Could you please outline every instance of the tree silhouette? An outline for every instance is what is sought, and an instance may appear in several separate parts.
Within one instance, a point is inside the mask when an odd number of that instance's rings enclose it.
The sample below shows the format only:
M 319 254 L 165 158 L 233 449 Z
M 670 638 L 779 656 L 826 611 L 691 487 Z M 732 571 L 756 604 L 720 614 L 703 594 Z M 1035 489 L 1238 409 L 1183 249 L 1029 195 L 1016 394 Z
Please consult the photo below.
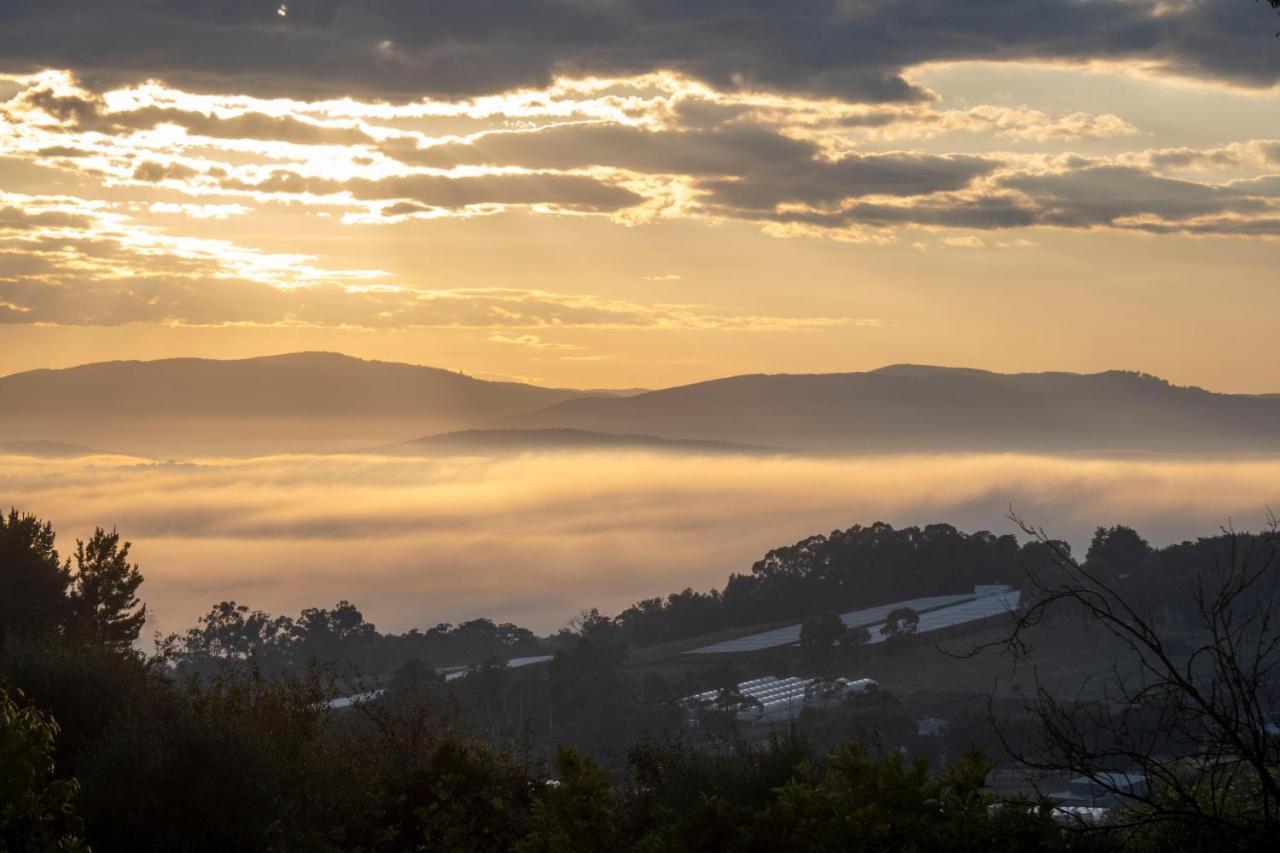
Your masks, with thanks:
M 558 777 L 557 784 L 546 785 L 533 805 L 531 817 L 531 831 L 516 846 L 517 853 L 607 853 L 617 849 L 621 838 L 618 822 L 618 793 L 607 775 L 588 757 L 584 757 L 572 748 L 560 749 L 555 765 Z
M 809 619 L 802 624 L 800 634 L 800 646 L 802 655 L 808 664 L 819 667 L 826 666 L 831 660 L 833 648 L 842 642 L 845 636 L 846 628 L 839 616 L 833 613 L 826 613 Z
M 54 742 L 59 730 L 52 719 L 31 707 L 23 705 L 7 692 L 0 689 L 0 850 L 47 853 L 87 850 L 79 836 L 83 828 L 72 805 L 78 786 L 73 782 L 54 779 Z
M 181 634 L 173 633 L 163 638 L 157 637 L 156 650 L 157 656 L 176 668 L 179 673 L 186 675 L 197 674 L 210 675 L 233 664 L 248 662 L 266 672 L 278 672 L 288 668 L 289 640 L 295 623 L 287 617 L 275 617 L 261 610 L 251 611 L 249 607 L 233 601 L 223 601 L 213 606 L 208 614 L 198 618 L 198 625 Z
M 29 514 L 20 514 L 12 508 L 7 517 L 0 513 L 0 644 L 11 635 L 41 635 L 56 632 L 64 625 L 69 614 L 68 590 L 72 580 L 68 563 L 61 562 L 55 546 L 55 535 L 52 525 Z
M 869 628 L 864 626 L 847 627 L 840 639 L 841 647 L 847 657 L 852 657 L 857 651 L 871 642 L 872 637 Z
M 72 619 L 77 629 L 89 637 L 116 651 L 127 651 L 137 638 L 146 619 L 146 607 L 137 596 L 137 591 L 144 579 L 137 564 L 129 564 L 130 542 L 121 543 L 118 532 L 114 529 L 109 533 L 98 527 L 88 542 L 78 540 L 75 555 L 76 569 L 70 595 Z
M 1107 528 L 1101 527 L 1097 528 L 1086 556 L 1086 562 L 1093 571 L 1105 573 L 1112 577 L 1124 576 L 1135 570 L 1151 555 L 1153 550 L 1147 541 L 1131 528 L 1120 524 Z
M 892 611 L 887 615 L 886 620 L 880 631 L 882 636 L 890 640 L 914 634 L 918 631 L 919 615 L 914 609 L 907 607 L 901 607 Z
M 1100 790 L 1120 799 L 1127 807 L 1110 824 L 1145 834 L 1151 848 L 1192 849 L 1267 849 L 1280 834 L 1280 740 L 1275 735 L 1275 716 L 1280 704 L 1280 635 L 1274 620 L 1280 600 L 1280 539 L 1274 517 L 1267 531 L 1254 535 L 1227 530 L 1219 539 L 1208 540 L 1190 593 L 1196 618 L 1193 625 L 1171 624 L 1151 602 L 1087 561 L 1080 563 L 1058 550 L 1054 571 L 1031 571 L 1029 604 L 1016 615 L 1011 633 L 996 644 L 1027 661 L 1034 629 L 1056 608 L 1066 606 L 1083 612 L 1122 649 L 1102 687 L 1102 700 L 1087 702 L 1056 692 L 1038 679 L 1027 709 L 1038 724 L 1039 743 L 1029 748 L 1013 742 L 996 726 L 1006 751 L 1025 766 L 1086 777 Z M 1135 768 L 1148 783 L 1136 788 L 1113 771 Z M 1053 548 L 1045 532 L 1013 517 L 1027 534 Z

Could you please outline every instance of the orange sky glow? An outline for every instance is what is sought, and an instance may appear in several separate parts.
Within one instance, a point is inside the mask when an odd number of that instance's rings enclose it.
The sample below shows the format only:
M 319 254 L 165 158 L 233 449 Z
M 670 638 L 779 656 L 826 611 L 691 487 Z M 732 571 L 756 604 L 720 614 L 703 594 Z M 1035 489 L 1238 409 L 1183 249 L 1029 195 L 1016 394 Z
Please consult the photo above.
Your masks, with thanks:
M 236 357 L 308 349 L 441 366 L 477 375 L 561 386 L 659 387 L 737 373 L 863 370 L 896 361 L 962 365 L 1005 371 L 1137 369 L 1219 390 L 1256 392 L 1280 390 L 1280 366 L 1259 351 L 1272 332 L 1280 209 L 1280 99 L 1274 86 L 1168 73 L 1137 60 L 1055 63 L 971 60 L 909 65 L 903 78 L 927 97 L 896 101 L 758 86 L 728 87 L 671 69 L 612 76 L 564 74 L 545 84 L 451 98 L 245 94 L 230 76 L 201 86 L 148 79 L 107 83 L 68 67 L 0 74 L 0 362 L 5 372 L 107 359 L 190 355 Z

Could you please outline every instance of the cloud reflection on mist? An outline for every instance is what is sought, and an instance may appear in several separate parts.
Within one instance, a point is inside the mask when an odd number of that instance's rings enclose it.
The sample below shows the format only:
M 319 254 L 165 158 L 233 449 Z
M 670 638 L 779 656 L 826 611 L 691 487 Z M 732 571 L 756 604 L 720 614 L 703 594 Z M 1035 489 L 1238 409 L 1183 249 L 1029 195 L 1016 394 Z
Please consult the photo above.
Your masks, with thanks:
M 484 615 L 551 631 L 584 606 L 615 612 L 634 600 L 683 588 L 721 586 L 730 571 L 746 571 L 764 551 L 814 533 L 881 520 L 897 525 L 946 521 L 966 530 L 1010 531 L 1009 508 L 1082 549 L 1098 524 L 1131 523 L 1157 544 L 1210 534 L 1229 520 L 1242 528 L 1258 528 L 1269 505 L 1280 504 L 1280 460 L 1098 460 L 1019 455 L 896 456 L 824 458 L 670 455 L 636 452 L 539 454 L 497 459 L 413 459 L 372 456 L 285 456 L 246 460 L 210 460 L 194 465 L 134 465 L 120 458 L 59 461 L 0 456 L 0 501 L 54 521 L 64 554 L 96 525 L 115 526 L 130 540 L 147 580 L 142 591 L 154 615 L 148 631 L 184 628 L 216 601 L 228 598 L 285 614 L 349 598 L 385 631 Z

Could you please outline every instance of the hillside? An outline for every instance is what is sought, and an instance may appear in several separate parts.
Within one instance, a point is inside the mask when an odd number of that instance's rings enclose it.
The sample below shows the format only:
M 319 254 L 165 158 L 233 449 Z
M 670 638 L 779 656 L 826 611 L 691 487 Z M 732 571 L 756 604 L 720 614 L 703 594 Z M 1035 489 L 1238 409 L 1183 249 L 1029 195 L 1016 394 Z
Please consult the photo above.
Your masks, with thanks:
M 475 429 L 436 434 L 411 441 L 377 448 L 375 452 L 408 455 L 483 455 L 555 450 L 655 450 L 667 452 L 705 453 L 764 453 L 767 449 L 732 443 L 715 441 L 672 439 L 648 435 L 603 433 L 572 429 Z
M 876 452 L 956 451 L 1259 452 L 1280 449 L 1280 398 L 1264 395 L 1231 395 L 1172 385 L 1156 377 L 1130 372 L 1001 374 L 969 369 L 898 365 L 862 373 L 806 375 L 747 375 L 703 382 L 624 398 L 572 399 L 535 412 L 497 420 L 494 426 L 645 434 L 813 450 Z
M 43 440 L 111 447 L 146 455 L 237 454 L 333 450 L 408 439 L 432 431 L 454 430 L 540 408 L 578 396 L 580 392 L 505 382 L 491 382 L 436 368 L 358 359 L 333 353 L 300 353 L 238 360 L 180 359 L 105 362 L 58 370 L 37 370 L 0 377 L 0 433 L 13 440 Z
M 897 365 L 863 373 L 738 376 L 643 393 L 588 392 L 482 380 L 438 368 L 358 359 L 333 353 L 300 353 L 238 360 L 180 359 L 108 362 L 57 370 L 36 370 L 0 378 L 0 433 L 8 441 L 77 444 L 154 457 L 348 451 L 411 442 L 391 453 L 485 453 L 543 449 L 638 447 L 711 452 L 769 448 L 822 452 L 916 452 L 983 451 L 1162 453 L 1273 452 L 1280 447 L 1280 395 L 1231 395 L 1172 385 L 1156 377 L 1132 372 L 1001 374 L 971 369 Z
M 71 459 L 115 454 L 81 445 L 55 441 L 37 440 L 20 440 L 16 441 L 0 441 L 0 455 L 9 455 L 48 459 Z

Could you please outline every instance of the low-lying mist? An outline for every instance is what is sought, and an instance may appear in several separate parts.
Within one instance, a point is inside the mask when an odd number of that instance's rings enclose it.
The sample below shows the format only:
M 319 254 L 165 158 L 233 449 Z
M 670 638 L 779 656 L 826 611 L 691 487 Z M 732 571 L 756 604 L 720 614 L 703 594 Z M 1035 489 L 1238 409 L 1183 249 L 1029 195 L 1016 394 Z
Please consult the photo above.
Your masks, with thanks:
M 142 592 L 152 615 L 148 631 L 186 628 L 213 603 L 227 598 L 281 614 L 349 599 L 384 631 L 484 616 L 552 631 L 585 606 L 613 613 L 635 600 L 685 588 L 721 587 L 730 571 L 744 572 L 768 549 L 816 533 L 879 520 L 901 525 L 946 521 L 964 530 L 1013 531 L 1009 509 L 1082 551 L 1096 525 L 1133 524 L 1156 545 L 1210 534 L 1229 522 L 1242 529 L 1258 528 L 1280 493 L 1280 460 L 1114 460 L 1011 455 L 902 456 L 815 458 L 610 452 L 537 454 L 497 459 L 360 456 L 288 456 L 178 464 L 142 464 L 118 456 L 64 461 L 0 455 L 0 501 L 54 522 L 64 556 L 96 525 L 119 528 L 147 576 Z

